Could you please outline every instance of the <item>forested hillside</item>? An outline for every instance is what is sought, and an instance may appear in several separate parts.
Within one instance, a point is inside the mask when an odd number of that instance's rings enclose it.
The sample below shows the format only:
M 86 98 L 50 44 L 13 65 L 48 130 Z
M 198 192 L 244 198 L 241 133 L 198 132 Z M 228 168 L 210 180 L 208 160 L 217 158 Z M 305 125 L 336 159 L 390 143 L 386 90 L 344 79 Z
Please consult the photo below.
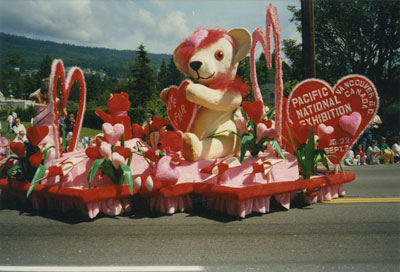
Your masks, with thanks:
M 103 71 L 109 76 L 123 78 L 127 77 L 127 70 L 131 61 L 136 55 L 136 51 L 132 50 L 118 50 L 102 48 L 85 47 L 67 44 L 62 44 L 54 42 L 37 40 L 19 36 L 11 35 L 4 33 L 0 33 L 0 67 L 4 67 L 8 54 L 13 53 L 18 53 L 25 62 L 25 66 L 29 69 L 38 69 L 41 62 L 46 55 L 52 58 L 61 58 L 66 66 L 78 66 L 82 68 L 89 68 L 98 71 Z M 149 53 L 148 56 L 151 60 L 150 65 L 155 68 L 159 68 L 163 60 L 168 61 L 171 56 L 166 54 L 155 54 Z M 137 48 L 138 45 L 132 45 L 132 48 Z

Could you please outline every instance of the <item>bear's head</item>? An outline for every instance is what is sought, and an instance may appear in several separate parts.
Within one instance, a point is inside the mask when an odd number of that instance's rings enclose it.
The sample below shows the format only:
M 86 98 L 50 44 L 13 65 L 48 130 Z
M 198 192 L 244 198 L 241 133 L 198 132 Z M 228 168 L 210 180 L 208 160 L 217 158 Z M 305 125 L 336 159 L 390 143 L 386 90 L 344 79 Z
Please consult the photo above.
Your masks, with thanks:
M 127 93 L 125 92 L 123 92 L 119 94 L 118 93 L 114 94 L 110 94 L 110 98 L 107 101 L 107 107 L 110 113 L 110 114 L 114 115 L 120 113 L 118 112 L 128 111 L 130 107 L 129 97 Z
M 228 31 L 217 29 L 208 29 L 200 28 L 184 40 L 174 51 L 174 60 L 175 64 L 180 71 L 202 84 L 207 86 L 214 82 L 218 79 L 222 77 L 226 79 L 232 79 L 235 77 L 239 61 L 243 59 L 249 52 L 251 45 L 251 35 L 245 28 L 236 28 Z

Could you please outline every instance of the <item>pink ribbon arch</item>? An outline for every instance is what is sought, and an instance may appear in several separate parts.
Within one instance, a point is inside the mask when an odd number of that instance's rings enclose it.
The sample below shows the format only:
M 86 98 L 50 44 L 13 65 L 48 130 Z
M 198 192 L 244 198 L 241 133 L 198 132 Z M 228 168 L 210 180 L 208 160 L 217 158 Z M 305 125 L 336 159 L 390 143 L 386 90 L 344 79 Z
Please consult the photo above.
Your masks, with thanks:
M 258 84 L 257 77 L 255 59 L 255 49 L 258 42 L 260 43 L 263 49 L 268 69 L 272 69 L 271 42 L 271 28 L 272 26 L 275 49 L 275 125 L 277 141 L 281 146 L 282 142 L 281 133 L 282 135 L 282 114 L 283 92 L 282 67 L 282 61 L 280 53 L 280 35 L 281 31 L 278 17 L 276 7 L 273 7 L 271 3 L 266 10 L 266 35 L 261 28 L 256 28 L 253 32 L 252 36 L 253 40 L 250 53 L 250 73 L 255 100 L 263 101 L 260 89 Z M 263 113 L 265 113 L 265 109 L 263 106 Z

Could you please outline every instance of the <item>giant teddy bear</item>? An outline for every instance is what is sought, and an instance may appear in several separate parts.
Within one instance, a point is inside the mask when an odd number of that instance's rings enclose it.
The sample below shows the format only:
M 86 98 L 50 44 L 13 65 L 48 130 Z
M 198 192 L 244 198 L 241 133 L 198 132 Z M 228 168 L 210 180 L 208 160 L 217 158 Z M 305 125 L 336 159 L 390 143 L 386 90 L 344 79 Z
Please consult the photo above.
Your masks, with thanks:
M 200 28 L 184 40 L 174 51 L 174 63 L 181 72 L 195 80 L 197 83 L 187 81 L 184 91 L 185 98 L 198 106 L 194 120 L 188 131 L 184 131 L 182 155 L 186 160 L 193 161 L 218 158 L 234 154 L 239 150 L 241 144 L 233 114 L 242 102 L 242 97 L 248 93 L 249 87 L 240 77 L 236 76 L 238 64 L 249 52 L 251 45 L 251 35 L 245 28 L 236 28 L 227 32 L 219 29 L 208 29 Z M 160 94 L 161 100 L 167 105 L 168 101 L 170 88 L 166 88 Z

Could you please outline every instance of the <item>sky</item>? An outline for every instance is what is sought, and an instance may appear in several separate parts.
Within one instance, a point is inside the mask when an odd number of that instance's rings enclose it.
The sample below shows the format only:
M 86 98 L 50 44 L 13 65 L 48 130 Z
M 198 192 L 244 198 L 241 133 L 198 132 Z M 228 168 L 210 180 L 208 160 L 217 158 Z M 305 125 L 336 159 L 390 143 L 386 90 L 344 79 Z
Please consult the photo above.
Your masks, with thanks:
M 24 36 L 37 39 L 94 47 L 101 47 L 124 50 L 135 50 L 142 43 L 148 52 L 172 54 L 177 45 L 187 36 L 199 27 L 217 27 L 228 30 L 235 27 L 245 27 L 251 32 L 258 27 L 265 29 L 265 9 L 271 3 L 277 7 L 282 32 L 281 40 L 290 38 L 301 41 L 301 34 L 297 32 L 295 24 L 288 21 L 293 16 L 287 9 L 288 5 L 300 6 L 300 0 L 278 0 L 271 1 L 249 0 L 128 0 L 0 0 L 0 32 Z

